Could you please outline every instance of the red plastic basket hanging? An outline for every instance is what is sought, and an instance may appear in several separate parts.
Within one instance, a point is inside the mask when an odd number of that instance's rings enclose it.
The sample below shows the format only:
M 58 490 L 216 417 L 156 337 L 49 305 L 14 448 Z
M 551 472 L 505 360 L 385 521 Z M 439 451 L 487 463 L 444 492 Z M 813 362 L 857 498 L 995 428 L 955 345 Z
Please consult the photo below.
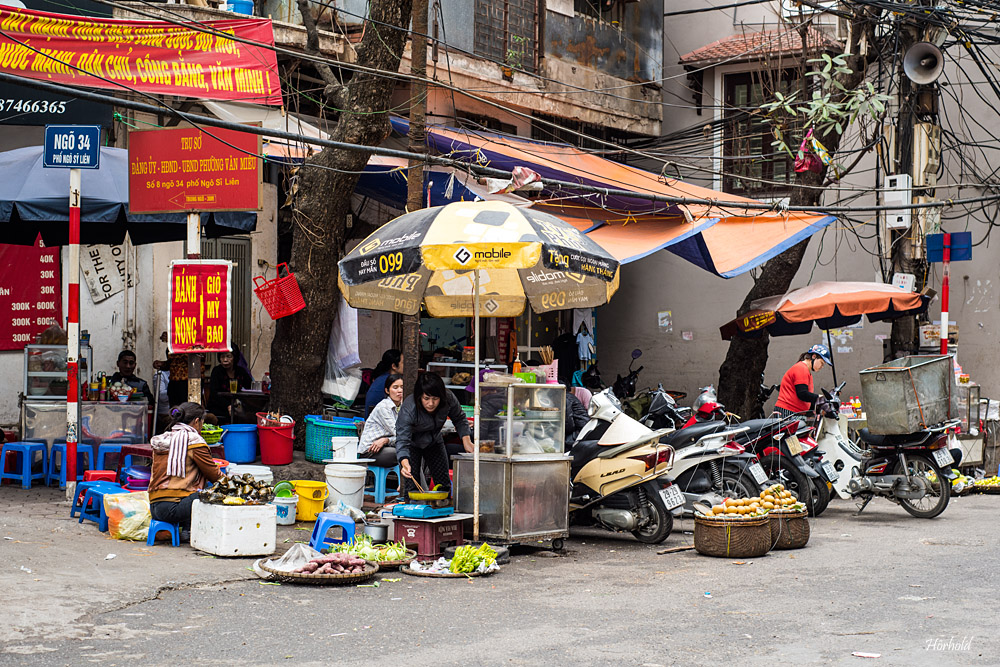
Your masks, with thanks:
M 254 291 L 273 320 L 293 314 L 305 308 L 305 303 L 295 275 L 289 271 L 286 263 L 282 263 L 277 266 L 277 277 L 271 280 L 267 280 L 261 276 L 254 276 Z M 283 266 L 288 274 L 283 277 L 279 276 Z

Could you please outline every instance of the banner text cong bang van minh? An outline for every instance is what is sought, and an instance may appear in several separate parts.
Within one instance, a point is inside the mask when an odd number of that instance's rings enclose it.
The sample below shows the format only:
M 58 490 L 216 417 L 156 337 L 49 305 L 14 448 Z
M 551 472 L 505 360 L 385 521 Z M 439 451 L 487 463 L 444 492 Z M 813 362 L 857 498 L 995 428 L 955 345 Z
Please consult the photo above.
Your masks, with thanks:
M 267 19 L 253 18 L 207 21 L 191 27 L 160 21 L 128 21 L 54 14 L 0 6 L 0 71 L 26 78 L 68 85 L 122 91 L 124 87 L 152 94 L 173 95 L 204 99 L 238 101 L 268 105 L 281 105 L 282 99 L 271 22 Z M 232 37 L 249 40 L 251 44 Z

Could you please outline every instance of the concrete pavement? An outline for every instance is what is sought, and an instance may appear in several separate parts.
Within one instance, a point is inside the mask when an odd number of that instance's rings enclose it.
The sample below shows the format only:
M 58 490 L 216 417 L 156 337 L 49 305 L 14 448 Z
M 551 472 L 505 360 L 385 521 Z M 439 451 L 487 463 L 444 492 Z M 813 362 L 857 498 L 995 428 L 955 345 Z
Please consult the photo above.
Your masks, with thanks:
M 630 537 L 589 530 L 574 534 L 561 558 L 536 549 L 516 549 L 512 563 L 494 577 L 469 580 L 436 580 L 386 573 L 377 588 L 338 588 L 264 585 L 245 569 L 251 559 L 210 559 L 188 548 L 154 547 L 111 541 L 90 526 L 68 521 L 68 509 L 40 492 L 0 488 L 0 537 L 0 564 L 0 589 L 10 621 L 0 629 L 0 664 L 357 664 L 419 662 L 423 664 L 693 665 L 830 665 L 983 665 L 1000 663 L 1000 644 L 994 631 L 998 564 L 996 518 L 1000 497 L 978 496 L 956 499 L 941 518 L 922 522 L 884 500 L 874 500 L 862 516 L 855 516 L 853 503 L 837 501 L 816 521 L 808 548 L 743 562 L 702 557 L 692 551 L 657 556 L 656 549 L 690 543 L 691 522 L 683 522 L 660 548 L 641 545 Z M 287 528 L 278 540 L 308 539 L 308 533 Z M 878 658 L 854 657 L 854 652 L 880 654 Z

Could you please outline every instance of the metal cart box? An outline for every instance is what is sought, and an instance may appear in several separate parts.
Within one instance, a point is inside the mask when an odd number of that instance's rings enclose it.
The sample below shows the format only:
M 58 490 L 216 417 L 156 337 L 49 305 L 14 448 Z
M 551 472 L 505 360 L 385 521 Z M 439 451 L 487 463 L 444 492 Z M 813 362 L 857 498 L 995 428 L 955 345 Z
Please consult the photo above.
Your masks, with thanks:
M 918 355 L 906 357 L 879 365 L 860 372 L 863 402 L 869 431 L 874 434 L 904 434 L 917 432 L 926 427 L 949 419 L 951 414 L 952 387 L 954 383 L 953 360 L 950 355 Z

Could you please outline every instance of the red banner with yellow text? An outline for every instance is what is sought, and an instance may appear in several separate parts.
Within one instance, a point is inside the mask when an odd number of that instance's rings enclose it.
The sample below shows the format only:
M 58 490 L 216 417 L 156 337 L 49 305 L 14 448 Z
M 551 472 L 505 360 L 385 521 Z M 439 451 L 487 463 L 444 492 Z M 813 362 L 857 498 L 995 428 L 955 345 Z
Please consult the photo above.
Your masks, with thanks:
M 231 263 L 223 260 L 176 260 L 171 263 L 168 337 L 168 348 L 171 353 L 220 352 L 230 350 L 231 278 Z
M 200 22 L 196 28 L 159 21 L 129 21 L 64 15 L 0 6 L 0 71 L 27 78 L 62 84 L 120 91 L 127 88 L 154 94 L 277 105 L 282 103 L 271 20 L 251 18 Z M 233 38 L 250 40 L 254 45 Z

